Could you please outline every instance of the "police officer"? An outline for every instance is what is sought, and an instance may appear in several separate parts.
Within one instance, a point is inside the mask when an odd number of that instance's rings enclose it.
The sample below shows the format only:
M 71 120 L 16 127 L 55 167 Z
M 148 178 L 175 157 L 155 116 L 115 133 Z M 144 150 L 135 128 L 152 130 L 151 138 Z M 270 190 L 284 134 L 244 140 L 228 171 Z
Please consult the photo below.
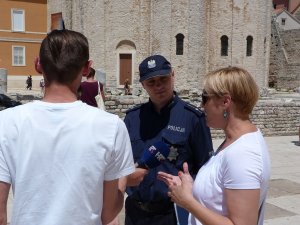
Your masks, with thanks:
M 177 211 L 167 194 L 168 189 L 166 185 L 156 177 L 158 171 L 164 171 L 176 175 L 182 168 L 183 163 L 187 162 L 189 166 L 191 174 L 195 176 L 200 167 L 208 160 L 210 151 L 212 151 L 212 145 L 210 131 L 206 125 L 204 113 L 194 106 L 187 103 L 180 99 L 174 91 L 174 73 L 169 62 L 162 55 L 154 55 L 145 59 L 139 66 L 140 76 L 140 82 L 149 95 L 150 99 L 147 103 L 138 106 L 128 111 L 124 120 L 130 135 L 134 158 L 135 162 L 139 161 L 143 151 L 158 141 L 162 141 L 168 145 L 170 149 L 170 153 L 167 159 L 162 164 L 155 168 L 148 170 L 137 168 L 135 173 L 128 177 L 126 191 L 128 195 L 125 204 L 125 225 L 177 225 Z M 181 225 L 186 225 L 188 213 L 179 210 Z

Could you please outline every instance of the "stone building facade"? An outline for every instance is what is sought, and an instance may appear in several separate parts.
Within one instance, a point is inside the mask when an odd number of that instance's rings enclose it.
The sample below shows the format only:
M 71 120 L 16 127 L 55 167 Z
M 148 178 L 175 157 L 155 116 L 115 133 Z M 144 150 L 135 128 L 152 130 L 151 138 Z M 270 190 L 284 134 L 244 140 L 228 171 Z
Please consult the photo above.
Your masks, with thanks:
M 268 83 L 271 21 L 271 12 L 272 4 L 271 0 L 188 0 L 116 0 L 112 1 L 106 0 L 91 0 L 87 1 L 75 0 L 50 0 L 48 4 L 48 27 L 50 27 L 50 15 L 58 12 L 62 12 L 66 28 L 79 31 L 89 38 L 91 58 L 94 62 L 94 67 L 100 70 L 106 74 L 106 89 L 111 90 L 117 90 L 123 87 L 124 76 L 130 80 L 133 93 L 137 94 L 142 88 L 138 81 L 138 65 L 146 57 L 153 54 L 162 54 L 169 60 L 174 67 L 176 76 L 176 89 L 180 91 L 201 91 L 203 76 L 208 72 L 220 67 L 231 66 L 242 66 L 251 72 L 260 87 L 266 87 Z M 125 63 L 128 67 L 121 66 Z
M 281 9 L 281 12 L 278 12 L 276 17 L 276 21 L 281 30 L 287 30 L 300 29 L 300 21 L 298 21 L 296 17 L 295 17 L 285 9 Z
M 271 45 L 270 58 L 270 87 L 274 87 L 278 89 L 290 90 L 294 90 L 300 87 L 300 29 L 286 30 L 281 29 L 276 21 L 276 17 L 274 16 L 272 23 Z

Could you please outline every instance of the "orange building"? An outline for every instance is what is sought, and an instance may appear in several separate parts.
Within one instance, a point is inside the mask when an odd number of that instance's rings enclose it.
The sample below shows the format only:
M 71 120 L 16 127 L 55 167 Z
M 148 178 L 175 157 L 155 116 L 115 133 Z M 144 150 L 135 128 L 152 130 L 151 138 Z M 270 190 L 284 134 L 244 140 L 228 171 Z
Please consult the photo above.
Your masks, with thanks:
M 8 88 L 15 88 L 25 87 L 25 81 L 28 75 L 33 75 L 33 87 L 38 87 L 41 76 L 35 71 L 33 62 L 35 58 L 39 53 L 40 44 L 47 33 L 47 0 L 0 0 L 0 68 L 5 68 L 7 71 L 7 84 Z

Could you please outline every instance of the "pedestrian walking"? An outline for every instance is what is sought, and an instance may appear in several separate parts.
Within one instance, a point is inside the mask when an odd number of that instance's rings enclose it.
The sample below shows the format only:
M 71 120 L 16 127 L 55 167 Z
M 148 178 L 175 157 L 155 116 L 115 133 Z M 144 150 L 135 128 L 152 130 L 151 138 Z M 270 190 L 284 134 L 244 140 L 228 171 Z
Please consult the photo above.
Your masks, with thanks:
M 40 87 L 42 96 L 44 94 L 45 84 L 44 78 L 43 77 L 40 81 Z
M 31 90 L 32 88 L 32 77 L 30 74 L 27 78 L 26 83 L 27 84 L 26 88 L 27 90 Z

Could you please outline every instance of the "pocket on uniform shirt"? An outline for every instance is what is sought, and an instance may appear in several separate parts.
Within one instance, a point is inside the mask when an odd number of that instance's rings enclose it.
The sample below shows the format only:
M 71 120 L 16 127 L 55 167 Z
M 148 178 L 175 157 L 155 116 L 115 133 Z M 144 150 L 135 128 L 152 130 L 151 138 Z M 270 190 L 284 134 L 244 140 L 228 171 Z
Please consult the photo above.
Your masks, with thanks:
M 170 144 L 183 145 L 187 142 L 187 137 L 183 135 L 179 134 L 176 134 L 179 132 L 169 131 L 163 131 L 162 136 L 163 140 Z
M 185 155 L 185 154 L 187 151 L 185 147 L 188 141 L 186 136 L 178 134 L 175 133 L 177 132 L 171 131 L 163 131 L 162 136 L 163 141 L 166 143 L 170 146 L 170 153 L 168 158 L 171 162 L 178 159 L 179 153 L 181 156 Z

